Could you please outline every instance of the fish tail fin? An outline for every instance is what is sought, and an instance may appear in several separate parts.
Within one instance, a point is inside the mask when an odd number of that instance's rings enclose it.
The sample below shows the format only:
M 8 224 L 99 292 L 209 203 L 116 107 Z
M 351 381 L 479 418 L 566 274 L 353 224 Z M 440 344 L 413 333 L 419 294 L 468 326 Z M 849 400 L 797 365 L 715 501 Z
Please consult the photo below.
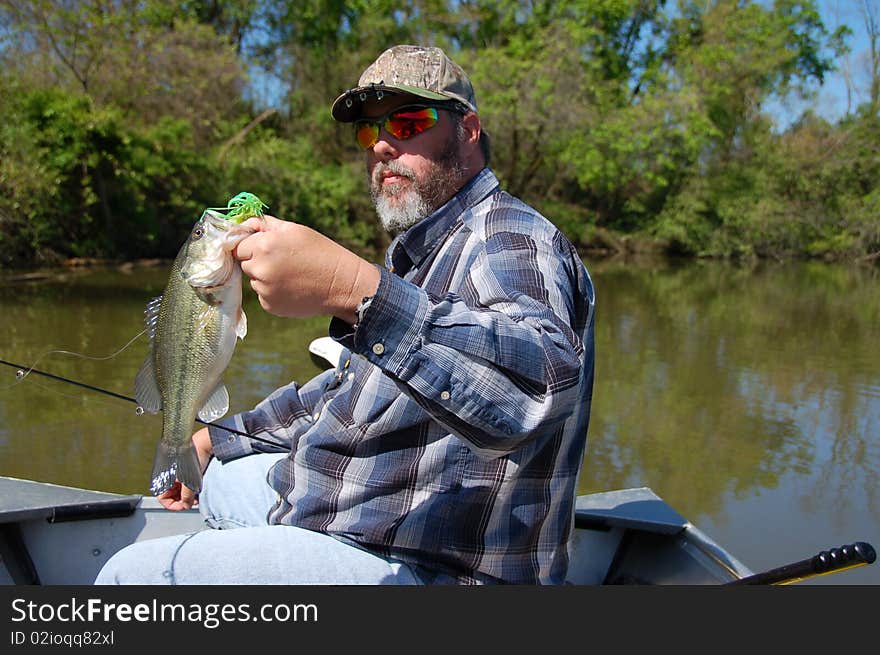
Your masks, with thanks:
M 162 439 L 157 446 L 151 478 L 150 491 L 157 497 L 172 487 L 176 479 L 197 494 L 201 491 L 202 483 L 202 476 L 197 454 L 195 448 L 191 443 L 180 447 L 169 446 Z

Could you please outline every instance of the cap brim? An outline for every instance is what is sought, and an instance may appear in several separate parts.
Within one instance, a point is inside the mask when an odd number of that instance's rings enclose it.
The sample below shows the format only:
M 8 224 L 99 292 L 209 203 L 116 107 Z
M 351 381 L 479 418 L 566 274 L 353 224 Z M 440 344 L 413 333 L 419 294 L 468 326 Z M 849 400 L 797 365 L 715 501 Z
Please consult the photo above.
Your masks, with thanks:
M 371 99 L 379 99 L 377 92 L 398 95 L 404 94 L 428 100 L 439 101 L 450 101 L 456 98 L 420 88 L 403 85 L 390 85 L 373 84 L 366 86 L 362 86 L 351 89 L 340 95 L 333 103 L 331 107 L 331 114 L 334 119 L 340 122 L 353 122 L 361 117 L 364 103 Z

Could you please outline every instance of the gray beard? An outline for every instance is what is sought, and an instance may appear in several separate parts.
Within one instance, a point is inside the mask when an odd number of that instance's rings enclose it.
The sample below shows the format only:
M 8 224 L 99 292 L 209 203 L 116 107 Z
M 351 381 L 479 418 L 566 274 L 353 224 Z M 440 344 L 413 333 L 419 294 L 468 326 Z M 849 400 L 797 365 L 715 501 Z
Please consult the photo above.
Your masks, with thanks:
M 458 140 L 456 139 L 442 152 L 423 180 L 416 180 L 413 171 L 395 160 L 377 163 L 372 172 L 371 183 L 371 195 L 382 226 L 390 234 L 394 236 L 405 231 L 422 220 L 446 202 L 460 187 L 467 171 L 458 163 Z M 408 178 L 409 183 L 398 183 L 383 188 L 381 182 L 382 174 L 387 171 Z
M 430 214 L 434 209 L 425 197 L 412 183 L 409 189 L 402 188 L 405 184 L 394 184 L 383 190 L 378 190 L 374 182 L 371 191 L 373 201 L 382 226 L 390 235 L 396 235 L 405 231 Z M 407 170 L 392 170 L 398 174 L 407 176 L 412 181 L 412 174 Z M 375 169 L 380 171 L 379 166 L 390 169 L 397 168 L 399 166 L 386 166 L 381 164 Z

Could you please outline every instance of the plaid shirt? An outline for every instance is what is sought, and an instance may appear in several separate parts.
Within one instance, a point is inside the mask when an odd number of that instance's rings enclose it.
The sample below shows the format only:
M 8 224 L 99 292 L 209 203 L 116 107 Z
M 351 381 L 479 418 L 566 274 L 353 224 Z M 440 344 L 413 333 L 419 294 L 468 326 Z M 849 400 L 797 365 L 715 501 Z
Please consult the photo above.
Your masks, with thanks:
M 291 453 L 276 464 L 267 477 L 280 498 L 268 517 L 271 524 L 295 525 L 325 533 L 411 564 L 428 583 L 562 583 L 566 573 L 574 502 L 590 412 L 594 362 L 592 281 L 573 247 L 552 224 L 527 205 L 501 190 L 490 169 L 484 169 L 444 206 L 391 242 L 375 298 L 356 331 L 337 318 L 330 323 L 330 335 L 346 346 L 338 366 L 300 386 L 295 382 L 279 389 L 252 410 L 230 418 L 238 430 L 281 443 Z M 215 455 L 222 460 L 274 449 L 265 444 L 211 427 Z

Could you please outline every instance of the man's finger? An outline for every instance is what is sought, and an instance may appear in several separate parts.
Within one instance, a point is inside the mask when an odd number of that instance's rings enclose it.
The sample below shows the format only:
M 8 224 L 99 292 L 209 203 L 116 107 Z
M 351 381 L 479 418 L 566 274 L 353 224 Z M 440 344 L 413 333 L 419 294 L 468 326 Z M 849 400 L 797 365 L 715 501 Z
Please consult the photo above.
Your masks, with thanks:
M 247 243 L 251 237 L 246 237 L 235 246 L 232 251 L 232 255 L 239 261 L 247 261 L 251 259 L 252 255 L 252 249 Z
M 244 221 L 240 225 L 241 227 L 254 232 L 265 231 L 268 227 L 269 223 L 267 219 L 272 218 L 270 219 L 277 220 L 270 216 L 266 215 L 262 217 L 251 217 Z
M 252 259 L 258 241 L 261 237 L 259 232 L 255 232 L 241 240 L 235 247 L 232 252 L 233 256 L 239 261 L 244 262 Z

